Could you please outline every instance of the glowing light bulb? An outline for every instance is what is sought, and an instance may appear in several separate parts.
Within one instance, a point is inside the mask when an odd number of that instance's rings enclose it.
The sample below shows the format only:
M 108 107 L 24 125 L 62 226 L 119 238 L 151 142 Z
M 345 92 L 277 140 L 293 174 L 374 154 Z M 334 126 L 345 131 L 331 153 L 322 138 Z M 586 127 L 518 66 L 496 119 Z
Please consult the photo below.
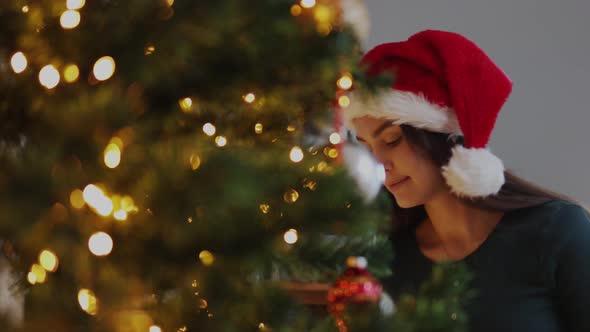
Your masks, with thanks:
M 316 0 L 301 0 L 300 3 L 300 5 L 304 8 L 311 8 L 315 6 L 316 4 Z
M 82 8 L 85 4 L 85 0 L 67 0 L 66 3 L 66 7 L 71 10 L 74 10 Z
M 81 17 L 79 12 L 75 10 L 68 10 L 64 11 L 60 17 L 60 25 L 65 29 L 72 29 L 78 26 L 81 20 Z
M 79 70 L 78 66 L 74 64 L 71 64 L 66 66 L 63 72 L 64 76 L 64 80 L 69 83 L 73 83 L 74 82 L 79 78 Z
M 300 16 L 302 12 L 302 7 L 300 5 L 296 4 L 295 4 L 291 7 L 290 11 L 292 16 Z
M 350 74 L 344 74 L 343 76 L 338 79 L 337 84 L 338 87 L 344 90 L 347 90 L 351 88 L 352 86 L 352 76 L 351 78 Z
M 23 5 L 21 9 L 23 13 L 28 13 L 29 11 L 29 7 L 27 5 Z
M 199 253 L 199 258 L 204 265 L 209 266 L 213 264 L 214 262 L 214 257 L 212 253 L 206 250 L 204 250 Z
M 93 74 L 96 79 L 100 81 L 106 80 L 113 76 L 116 66 L 115 62 L 113 58 L 109 56 L 103 56 L 96 61 L 93 67 Z
M 34 274 L 36 283 L 43 283 L 46 279 L 46 277 L 47 275 L 45 270 L 41 265 L 37 264 L 33 264 L 30 272 Z
M 107 233 L 101 232 L 97 232 L 90 237 L 88 243 L 89 250 L 96 256 L 105 256 L 111 253 L 113 246 L 113 241 L 111 237 Z
M 105 149 L 104 154 L 104 162 L 107 167 L 111 168 L 115 168 L 120 164 L 121 158 L 121 153 L 120 149 L 118 145 L 113 143 L 109 143 Z
M 290 151 L 290 160 L 293 162 L 297 163 L 303 160 L 304 157 L 303 152 L 301 148 L 297 146 L 294 146 Z
M 286 231 L 283 236 L 284 241 L 288 244 L 293 244 L 297 242 L 298 240 L 298 234 L 297 230 L 293 229 L 290 229 Z
M 14 72 L 18 74 L 23 72 L 27 67 L 28 63 L 27 59 L 23 53 L 21 52 L 18 52 L 14 53 L 10 60 L 11 66 Z
M 263 125 L 260 123 L 256 123 L 255 127 L 254 129 L 256 134 L 261 134 L 263 131 Z
M 338 103 L 341 107 L 345 108 L 349 106 L 350 104 L 350 98 L 347 96 L 340 96 L 338 99 Z
M 149 332 L 162 332 L 161 328 L 159 326 L 153 325 L 149 327 Z
M 189 112 L 192 110 L 193 102 L 191 98 L 188 97 L 181 99 L 179 102 L 180 107 L 183 112 Z
M 254 94 L 253 93 L 249 93 L 244 96 L 243 95 L 243 99 L 246 103 L 250 103 L 254 102 L 256 98 Z
M 215 126 L 210 123 L 205 123 L 202 128 L 204 133 L 209 136 L 213 136 L 216 132 L 216 130 Z
M 58 258 L 54 253 L 48 250 L 43 250 L 39 256 L 39 261 L 42 267 L 46 270 L 51 272 L 55 272 L 57 269 L 59 263 Z
M 200 166 L 201 164 L 201 160 L 199 156 L 197 155 L 191 155 L 189 159 L 190 164 L 193 171 L 197 170 Z
M 217 136 L 215 139 L 215 144 L 216 142 L 217 146 L 222 147 L 226 146 L 227 142 L 227 139 L 223 136 Z
M 329 139 L 330 143 L 335 144 L 335 145 L 341 143 L 341 137 L 339 133 L 332 133 L 329 137 Z
M 267 204 L 263 204 L 265 203 L 261 204 L 260 204 L 259 208 L 260 210 L 263 214 L 267 214 L 270 210 L 270 206 Z
M 47 89 L 51 89 L 55 88 L 58 84 L 60 80 L 60 75 L 56 68 L 52 65 L 46 65 L 40 70 L 39 75 L 39 82 L 40 82 L 42 86 L 46 87 Z
M 291 189 L 285 192 L 283 197 L 284 201 L 291 204 L 291 203 L 295 203 L 298 199 L 299 198 L 299 194 L 295 189 Z
M 85 289 L 81 289 L 78 293 L 78 302 L 81 308 L 87 313 L 91 315 L 96 315 L 98 311 L 98 305 L 97 300 L 94 294 L 91 290 Z

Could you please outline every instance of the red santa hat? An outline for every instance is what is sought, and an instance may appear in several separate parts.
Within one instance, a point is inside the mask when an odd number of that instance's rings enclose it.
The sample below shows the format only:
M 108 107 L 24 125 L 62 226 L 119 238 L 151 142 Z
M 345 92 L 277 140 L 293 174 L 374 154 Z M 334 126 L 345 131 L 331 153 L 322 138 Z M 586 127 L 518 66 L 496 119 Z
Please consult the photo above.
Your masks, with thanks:
M 442 167 L 442 173 L 452 192 L 463 197 L 483 197 L 497 193 L 505 182 L 503 162 L 486 148 L 500 110 L 511 92 L 512 83 L 508 76 L 475 44 L 459 34 L 444 31 L 426 30 L 413 35 L 406 41 L 382 44 L 372 49 L 363 57 L 361 64 L 366 67 L 368 77 L 384 72 L 394 73 L 394 84 L 391 89 L 366 99 L 356 96 L 351 97 L 351 103 L 344 111 L 344 119 L 351 129 L 352 119 L 368 115 L 378 118 L 391 119 L 394 124 L 405 124 L 431 131 L 464 136 L 464 146 L 455 146 L 448 164 Z

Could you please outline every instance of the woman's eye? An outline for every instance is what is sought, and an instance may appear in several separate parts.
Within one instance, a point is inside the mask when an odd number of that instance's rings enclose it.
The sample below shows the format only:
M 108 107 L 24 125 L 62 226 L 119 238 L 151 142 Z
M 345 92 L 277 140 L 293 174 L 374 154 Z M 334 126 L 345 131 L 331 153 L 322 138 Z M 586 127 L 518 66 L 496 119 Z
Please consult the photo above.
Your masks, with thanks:
M 398 138 L 398 139 L 390 141 L 385 141 L 385 144 L 390 147 L 396 146 L 401 140 L 401 138 Z

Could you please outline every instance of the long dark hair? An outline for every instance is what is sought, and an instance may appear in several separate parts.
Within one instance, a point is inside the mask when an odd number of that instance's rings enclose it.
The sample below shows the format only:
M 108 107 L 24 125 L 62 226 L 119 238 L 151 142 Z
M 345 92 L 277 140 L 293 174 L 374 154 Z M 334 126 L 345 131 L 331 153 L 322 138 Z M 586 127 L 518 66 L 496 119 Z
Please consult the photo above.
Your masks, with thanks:
M 465 199 L 465 202 L 480 208 L 505 212 L 533 206 L 554 200 L 561 200 L 577 204 L 579 204 L 571 198 L 544 188 L 517 176 L 509 170 L 505 170 L 505 183 L 497 194 L 483 198 L 471 199 Z M 462 137 L 440 133 L 431 132 L 408 125 L 401 125 L 403 135 L 413 149 L 429 158 L 439 167 L 447 164 L 451 156 L 451 151 L 454 146 L 464 143 Z M 392 218 L 395 224 L 408 226 L 415 225 L 426 218 L 426 211 L 422 205 L 411 208 L 400 208 L 393 198 L 394 209 Z

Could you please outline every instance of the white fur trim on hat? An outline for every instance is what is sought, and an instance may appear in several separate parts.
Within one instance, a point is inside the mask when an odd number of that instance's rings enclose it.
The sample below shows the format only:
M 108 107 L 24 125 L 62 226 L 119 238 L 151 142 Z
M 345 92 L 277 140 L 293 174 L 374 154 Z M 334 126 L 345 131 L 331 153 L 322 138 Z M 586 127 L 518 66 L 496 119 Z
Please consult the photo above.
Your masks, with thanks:
M 367 116 L 394 120 L 395 125 L 407 124 L 430 131 L 461 135 L 461 130 L 456 116 L 452 109 L 434 104 L 430 102 L 421 94 L 416 94 L 411 92 L 396 90 L 390 90 L 364 100 L 360 95 L 351 95 L 351 104 L 343 110 L 345 123 L 348 128 L 353 128 L 352 119 Z
M 442 173 L 452 192 L 461 197 L 484 197 L 498 193 L 505 181 L 504 174 L 504 167 L 501 160 L 487 149 L 483 148 L 472 149 L 457 145 L 452 150 L 452 156 L 448 164 L 442 167 Z

